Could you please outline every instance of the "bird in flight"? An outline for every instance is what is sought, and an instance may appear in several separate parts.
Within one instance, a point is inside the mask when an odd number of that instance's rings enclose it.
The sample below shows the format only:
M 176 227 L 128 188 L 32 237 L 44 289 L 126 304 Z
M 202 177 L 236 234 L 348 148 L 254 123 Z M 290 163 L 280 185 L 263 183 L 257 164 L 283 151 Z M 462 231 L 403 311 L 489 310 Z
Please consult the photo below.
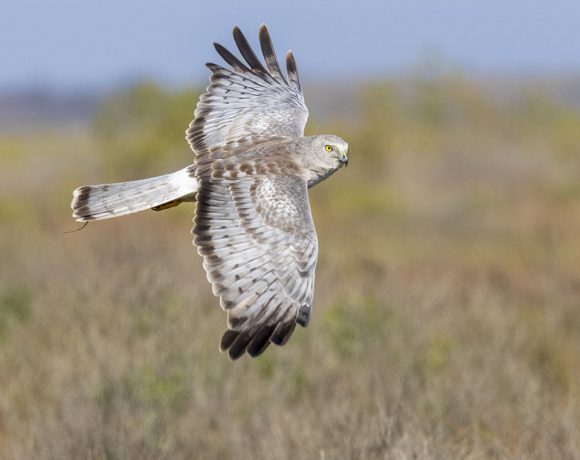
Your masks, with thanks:
M 259 31 L 260 46 L 264 59 L 262 64 L 239 28 L 233 28 L 233 36 L 242 60 L 218 43 L 213 44 L 229 68 L 208 62 L 211 83 L 200 98 L 191 123 L 186 131 L 186 138 L 194 154 L 192 164 L 177 172 L 147 179 L 119 183 L 78 187 L 73 193 L 73 216 L 79 223 L 116 217 L 148 209 L 163 210 L 185 202 L 197 201 L 192 234 L 214 294 L 227 314 L 227 327 L 219 346 L 233 361 L 246 353 L 253 357 L 260 355 L 270 344 L 284 345 L 293 333 L 296 324 L 306 327 L 311 316 L 318 245 L 307 190 L 348 164 L 348 144 L 336 135 L 303 136 L 308 113 L 302 92 L 295 60 L 291 50 L 286 55 L 286 75 L 280 68 L 267 27 L 263 24 Z

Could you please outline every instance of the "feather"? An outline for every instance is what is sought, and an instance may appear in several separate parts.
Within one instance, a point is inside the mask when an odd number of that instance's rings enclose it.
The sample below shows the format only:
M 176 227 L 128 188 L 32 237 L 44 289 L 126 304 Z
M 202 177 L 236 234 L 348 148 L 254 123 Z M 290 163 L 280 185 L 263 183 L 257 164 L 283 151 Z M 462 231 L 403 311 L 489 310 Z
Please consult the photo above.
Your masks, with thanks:
M 260 28 L 259 35 L 260 43 L 262 52 L 267 66 L 271 74 L 274 78 L 280 82 L 287 84 L 286 80 L 279 66 L 276 55 L 274 49 L 272 41 L 267 28 L 264 23 Z
M 78 188 L 74 191 L 71 206 L 73 210 L 73 217 L 80 222 L 116 217 L 157 207 L 173 201 L 193 201 L 198 187 L 198 182 L 192 173 L 191 166 L 177 172 L 147 179 L 120 183 L 84 186 Z
M 288 82 L 290 87 L 298 91 L 302 91 L 301 90 L 297 66 L 292 51 L 288 51 L 286 55 L 286 62 L 288 77 Z
M 214 47 L 220 56 L 238 72 L 248 72 L 251 70 L 245 66 L 241 61 L 222 45 L 218 43 L 214 43 Z M 218 70 L 219 67 L 213 63 L 211 66 L 209 65 L 210 70 L 214 71 L 214 75 L 218 75 L 214 70 Z M 227 70 L 222 68 L 220 70 Z
M 286 321 L 278 324 L 273 334 L 270 338 L 271 342 L 279 346 L 282 346 L 287 343 L 293 332 L 296 324 L 295 321 Z
M 303 327 L 307 327 L 309 323 L 310 319 L 310 317 L 311 307 L 307 305 L 302 305 L 299 310 L 296 320 L 296 323 Z
M 277 324 L 270 324 L 262 327 L 256 334 L 252 339 L 247 349 L 247 353 L 252 357 L 256 357 L 263 353 L 270 343 L 270 339 L 276 328 Z
M 221 339 L 219 348 L 221 352 L 223 352 L 227 350 L 238 336 L 241 332 L 229 329 L 227 330 L 226 330 Z
M 245 331 L 239 332 L 239 334 L 228 347 L 228 355 L 231 360 L 235 360 L 242 356 L 246 351 L 253 337 L 252 333 Z
M 254 72 L 258 72 L 265 75 L 269 75 L 267 71 L 257 57 L 254 52 L 246 38 L 238 27 L 235 27 L 233 30 L 234 39 L 238 48 L 240 52 L 251 68 Z

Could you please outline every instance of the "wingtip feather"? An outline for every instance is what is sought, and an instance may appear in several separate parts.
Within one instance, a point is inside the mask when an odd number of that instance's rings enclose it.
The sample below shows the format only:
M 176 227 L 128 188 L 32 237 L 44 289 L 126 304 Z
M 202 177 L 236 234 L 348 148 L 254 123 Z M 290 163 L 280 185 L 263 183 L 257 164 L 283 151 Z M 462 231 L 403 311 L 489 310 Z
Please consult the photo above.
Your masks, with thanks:
M 223 352 L 227 351 L 239 334 L 239 332 L 231 329 L 227 329 L 222 336 L 219 347 L 220 351 Z
M 218 43 L 214 43 L 214 46 L 219 55 L 233 68 L 239 71 L 248 72 L 249 70 L 243 63 L 226 48 L 222 45 Z
M 253 72 L 266 75 L 269 74 L 255 54 L 249 42 L 239 27 L 235 27 L 233 31 L 234 40 L 240 52 Z
M 299 78 L 298 71 L 294 55 L 291 49 L 286 54 L 286 64 L 289 82 L 289 86 L 301 92 L 301 88 Z
M 279 66 L 276 55 L 273 43 L 267 28 L 264 23 L 260 28 L 259 33 L 260 46 L 267 66 L 270 73 L 274 79 L 281 83 L 288 84 Z
M 294 331 L 296 323 L 293 320 L 281 323 L 280 322 L 277 326 L 273 334 L 269 340 L 276 345 L 281 346 L 285 345 L 288 341 L 292 335 Z

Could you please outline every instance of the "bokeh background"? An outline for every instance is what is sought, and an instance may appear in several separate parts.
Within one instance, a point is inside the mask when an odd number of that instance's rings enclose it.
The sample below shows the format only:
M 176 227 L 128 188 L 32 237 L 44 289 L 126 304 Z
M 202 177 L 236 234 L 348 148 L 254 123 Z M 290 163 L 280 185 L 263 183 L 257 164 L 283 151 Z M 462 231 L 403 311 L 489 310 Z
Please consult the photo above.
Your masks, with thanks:
M 21 0 L 4 2 L 0 24 L 0 459 L 267 459 L 580 458 L 580 3 L 572 1 L 311 1 L 275 2 L 263 0 L 90 2 Z M 179 169 L 192 159 L 183 135 L 208 76 L 202 63 L 217 59 L 210 42 L 232 46 L 231 27 L 240 25 L 254 44 L 260 23 L 268 23 L 280 54 L 291 46 L 297 57 L 311 115 L 307 133 L 333 132 L 350 141 L 350 166 L 310 192 L 320 243 L 313 321 L 283 348 L 271 347 L 263 357 L 230 362 L 216 347 L 226 320 L 211 292 L 189 234 L 194 204 L 93 224 L 76 234 L 69 207 L 72 189 L 79 185 L 135 179 Z

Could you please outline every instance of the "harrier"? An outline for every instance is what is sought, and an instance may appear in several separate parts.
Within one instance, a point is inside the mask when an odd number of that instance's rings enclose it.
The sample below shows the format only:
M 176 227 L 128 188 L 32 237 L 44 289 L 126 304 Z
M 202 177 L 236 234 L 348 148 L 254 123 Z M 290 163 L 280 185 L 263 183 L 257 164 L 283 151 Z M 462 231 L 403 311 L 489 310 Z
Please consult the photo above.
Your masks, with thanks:
M 264 64 L 259 60 L 239 28 L 234 28 L 233 36 L 243 61 L 216 42 L 214 47 L 230 68 L 210 63 L 211 83 L 200 98 L 185 137 L 194 153 L 193 164 L 177 172 L 147 179 L 113 184 L 83 186 L 73 191 L 73 216 L 79 223 L 112 218 L 148 209 L 161 210 L 189 201 L 197 201 L 192 233 L 214 294 L 227 314 L 227 329 L 221 338 L 220 347 L 233 361 L 246 353 L 254 357 L 260 355 L 270 344 L 283 345 L 292 336 L 296 323 L 306 328 L 311 315 L 318 244 L 308 198 L 308 189 L 348 164 L 347 143 L 336 135 L 303 136 L 308 112 L 301 89 L 295 60 L 291 50 L 286 55 L 286 76 L 280 69 L 266 25 L 261 25 L 259 38 Z

